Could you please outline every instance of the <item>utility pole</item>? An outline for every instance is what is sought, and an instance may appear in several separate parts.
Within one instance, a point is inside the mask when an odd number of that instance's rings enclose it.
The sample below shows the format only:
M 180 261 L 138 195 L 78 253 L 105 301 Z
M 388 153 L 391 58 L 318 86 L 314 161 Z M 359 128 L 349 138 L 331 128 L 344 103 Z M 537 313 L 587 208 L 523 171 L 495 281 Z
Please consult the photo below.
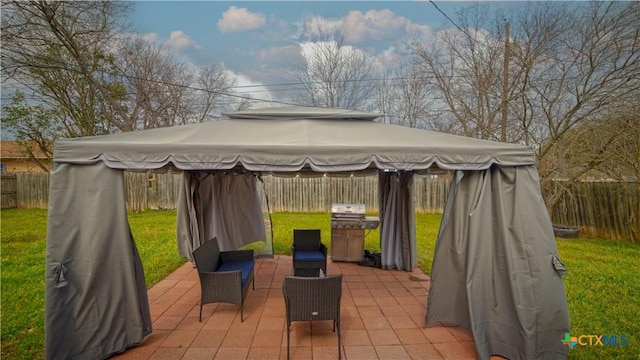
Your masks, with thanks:
M 508 96 L 509 76 L 509 36 L 510 26 L 509 22 L 505 20 L 505 40 L 504 55 L 503 78 L 502 105 L 502 112 L 501 135 L 501 141 L 506 143 L 507 125 Z

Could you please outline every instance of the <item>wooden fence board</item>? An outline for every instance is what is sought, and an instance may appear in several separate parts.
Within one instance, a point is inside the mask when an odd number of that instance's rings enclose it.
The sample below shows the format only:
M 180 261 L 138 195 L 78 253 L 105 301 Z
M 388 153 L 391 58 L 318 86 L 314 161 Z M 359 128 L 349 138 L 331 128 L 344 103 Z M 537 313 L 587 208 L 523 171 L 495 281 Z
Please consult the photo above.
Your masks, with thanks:
M 148 198 L 149 174 L 141 172 L 125 172 L 124 176 L 125 182 L 125 189 L 127 209 L 134 211 L 141 211 L 148 208 Z
M 1 197 L 0 201 L 2 209 L 15 208 L 17 207 L 17 177 L 15 173 L 2 173 L 0 181 Z

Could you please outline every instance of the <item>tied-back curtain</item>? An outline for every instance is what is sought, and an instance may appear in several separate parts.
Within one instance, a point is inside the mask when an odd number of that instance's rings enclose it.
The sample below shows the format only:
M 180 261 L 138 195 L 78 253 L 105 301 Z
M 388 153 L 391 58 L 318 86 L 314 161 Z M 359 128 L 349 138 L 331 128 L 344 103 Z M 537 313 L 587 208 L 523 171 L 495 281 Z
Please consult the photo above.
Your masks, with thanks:
M 245 245 L 258 241 L 266 242 L 266 235 L 261 203 L 258 194 L 255 177 L 252 173 L 238 172 L 223 172 L 185 171 L 183 177 L 183 184 L 179 199 L 177 219 L 177 232 L 179 255 L 193 261 L 192 251 L 211 238 L 217 237 L 221 251 L 235 250 Z
M 379 202 L 380 224 L 380 243 L 382 268 L 391 269 L 395 268 L 399 270 L 412 271 L 417 263 L 416 247 L 415 216 L 413 197 L 413 173 L 404 171 L 390 172 L 379 171 Z
M 554 263 L 559 262 L 552 226 L 541 195 L 537 172 L 534 166 L 494 168 L 481 171 L 456 171 L 449 195 L 435 250 L 427 308 L 426 323 L 440 322 L 456 324 L 472 330 L 478 358 L 488 360 L 492 354 L 514 359 L 567 358 L 567 347 L 560 341 L 569 330 L 569 316 L 561 273 L 554 268 Z
M 182 189 L 179 194 L 179 199 L 177 213 L 177 238 L 179 255 L 195 263 L 192 252 L 205 242 L 211 238 L 210 221 L 205 223 L 204 219 L 213 217 L 209 212 L 210 207 L 204 207 L 200 198 L 202 193 L 210 189 L 210 181 L 203 181 L 208 177 L 214 174 L 202 171 L 184 171 L 182 179 Z
M 55 169 L 51 172 L 47 230 L 45 282 L 45 359 L 104 359 L 142 341 L 145 336 L 151 333 L 151 318 L 142 264 L 129 227 L 125 202 L 124 171 L 107 168 L 102 162 L 94 165 L 84 165 L 56 164 Z

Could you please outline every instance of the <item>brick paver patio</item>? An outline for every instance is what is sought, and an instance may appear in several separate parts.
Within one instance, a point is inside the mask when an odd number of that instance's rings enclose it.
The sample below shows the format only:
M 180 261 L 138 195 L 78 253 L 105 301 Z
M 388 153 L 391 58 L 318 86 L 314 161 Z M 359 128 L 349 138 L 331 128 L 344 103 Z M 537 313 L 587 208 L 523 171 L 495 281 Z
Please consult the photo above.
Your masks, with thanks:
M 282 285 L 284 276 L 291 274 L 292 260 L 290 256 L 275 256 L 275 258 L 257 259 L 255 273 L 255 290 L 249 290 L 244 309 L 244 322 L 240 321 L 239 306 L 230 304 L 206 304 L 203 309 L 203 322 L 198 321 L 200 289 L 197 273 L 190 262 L 185 264 L 148 291 L 154 331 L 140 344 L 111 359 L 286 359 L 286 324 Z M 408 272 L 363 267 L 351 262 L 333 262 L 329 260 L 327 274 L 343 274 L 343 293 L 341 305 L 342 359 L 476 359 L 473 338 L 470 332 L 458 327 L 437 326 L 428 328 L 424 326 L 425 308 L 429 285 L 429 277 L 419 270 Z M 293 322 L 291 337 L 291 359 L 337 359 L 337 335 L 332 330 L 330 321 L 313 322 L 312 336 L 308 322 Z

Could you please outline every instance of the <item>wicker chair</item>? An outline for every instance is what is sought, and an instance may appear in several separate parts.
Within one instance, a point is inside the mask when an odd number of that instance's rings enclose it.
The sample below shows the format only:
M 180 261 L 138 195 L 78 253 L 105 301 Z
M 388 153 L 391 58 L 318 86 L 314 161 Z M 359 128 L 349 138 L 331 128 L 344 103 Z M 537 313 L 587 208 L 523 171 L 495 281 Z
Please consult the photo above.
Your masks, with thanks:
M 323 277 L 304 277 L 286 276 L 283 283 L 283 293 L 285 301 L 287 324 L 287 359 L 290 359 L 290 338 L 291 322 L 296 321 L 333 320 L 333 331 L 335 332 L 337 327 L 338 343 L 338 349 L 339 359 L 341 359 L 340 309 L 342 290 L 342 275 L 334 275 Z
M 217 239 L 213 238 L 203 244 L 192 253 L 194 257 L 198 271 L 201 287 L 201 291 L 200 314 L 199 321 L 202 321 L 202 308 L 204 304 L 219 302 L 232 303 L 240 306 L 241 321 L 243 321 L 243 304 L 249 288 L 249 284 L 253 284 L 253 288 L 255 291 L 254 274 L 255 263 L 253 250 L 220 251 Z
M 326 275 L 327 253 L 327 248 L 321 241 L 321 234 L 320 229 L 293 229 L 293 243 L 292 247 L 293 263 L 293 275 L 297 276 L 316 277 L 320 276 L 320 269 Z

